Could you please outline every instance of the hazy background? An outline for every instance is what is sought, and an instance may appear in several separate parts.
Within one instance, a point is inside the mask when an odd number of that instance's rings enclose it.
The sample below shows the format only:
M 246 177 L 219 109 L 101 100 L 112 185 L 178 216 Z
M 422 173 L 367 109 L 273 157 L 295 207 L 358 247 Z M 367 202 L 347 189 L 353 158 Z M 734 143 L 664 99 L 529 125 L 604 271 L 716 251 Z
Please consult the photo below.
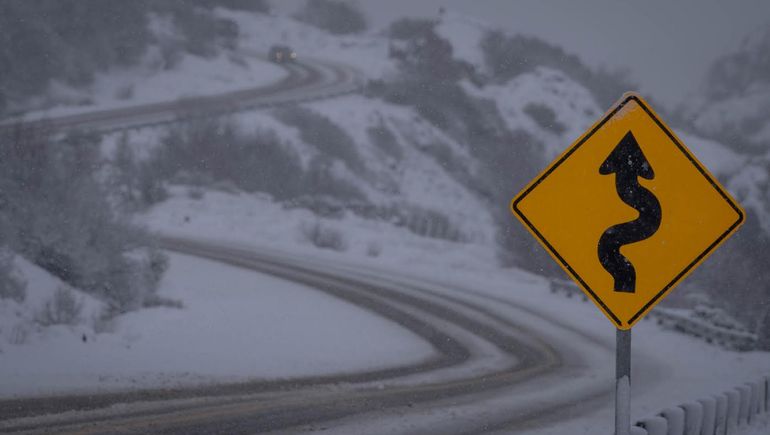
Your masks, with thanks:
M 359 0 L 373 26 L 386 26 L 395 19 L 404 16 L 435 17 L 440 7 L 478 18 L 507 32 L 531 34 L 561 46 L 569 52 L 577 54 L 587 63 L 628 70 L 631 79 L 640 84 L 642 93 L 653 95 L 670 109 L 693 91 L 696 83 L 701 80 L 710 64 L 720 55 L 737 48 L 746 35 L 770 21 L 770 2 L 759 0 L 732 2 L 712 0 L 686 0 L 678 1 L 654 0 L 642 2 L 598 0 L 575 1 L 565 0 L 540 1 L 536 0 L 482 0 L 478 1 L 456 0 Z M 275 2 L 276 12 L 289 12 L 303 4 L 302 0 Z

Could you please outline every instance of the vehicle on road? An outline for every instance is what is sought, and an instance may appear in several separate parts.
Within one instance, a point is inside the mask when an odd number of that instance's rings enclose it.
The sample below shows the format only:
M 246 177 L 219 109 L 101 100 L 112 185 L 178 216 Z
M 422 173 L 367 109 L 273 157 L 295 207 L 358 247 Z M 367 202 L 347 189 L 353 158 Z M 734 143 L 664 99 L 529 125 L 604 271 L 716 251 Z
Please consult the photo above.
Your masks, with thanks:
M 270 61 L 277 63 L 284 63 L 297 61 L 296 60 L 297 55 L 295 51 L 288 46 L 284 45 L 274 45 L 270 48 L 268 58 L 269 56 Z

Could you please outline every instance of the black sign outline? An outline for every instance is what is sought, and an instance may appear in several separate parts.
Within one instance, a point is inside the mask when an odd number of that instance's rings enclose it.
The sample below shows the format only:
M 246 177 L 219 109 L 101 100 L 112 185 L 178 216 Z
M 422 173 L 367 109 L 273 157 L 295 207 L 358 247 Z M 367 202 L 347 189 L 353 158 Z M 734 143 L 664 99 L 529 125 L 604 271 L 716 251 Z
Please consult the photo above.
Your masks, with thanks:
M 697 265 L 706 257 L 739 226 L 744 222 L 745 216 L 743 211 L 712 177 L 708 172 L 690 153 L 673 134 L 655 115 L 638 96 L 632 93 L 625 98 L 586 134 L 533 182 L 511 202 L 511 209 L 529 228 L 539 241 L 558 261 L 562 266 L 602 308 L 619 327 L 624 326 L 623 322 L 609 308 L 580 276 L 527 218 L 518 207 L 520 202 L 601 128 L 619 111 L 631 101 L 635 101 L 687 158 L 701 174 L 738 215 L 738 219 L 712 243 L 679 273 L 636 313 L 626 323 L 630 326 L 655 303 L 675 286 Z

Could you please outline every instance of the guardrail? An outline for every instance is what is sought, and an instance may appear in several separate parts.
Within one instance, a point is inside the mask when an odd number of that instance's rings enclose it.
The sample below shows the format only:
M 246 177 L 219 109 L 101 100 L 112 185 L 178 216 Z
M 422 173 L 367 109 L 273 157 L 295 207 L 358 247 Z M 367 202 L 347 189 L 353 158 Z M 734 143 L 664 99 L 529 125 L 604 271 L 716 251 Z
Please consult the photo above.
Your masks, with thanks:
M 693 318 L 677 310 L 673 310 L 660 307 L 656 307 L 645 319 L 652 319 L 664 328 L 684 333 L 704 340 L 709 343 L 716 344 L 728 349 L 739 351 L 747 351 L 756 349 L 758 339 L 756 335 L 748 332 L 730 329 L 718 326 L 699 319 Z M 557 294 L 562 294 L 569 298 L 575 297 L 587 302 L 588 298 L 578 286 L 570 281 L 558 279 L 550 279 L 550 292 Z
M 766 376 L 756 382 L 746 383 L 724 393 L 662 410 L 658 415 L 640 420 L 633 426 L 631 435 L 739 435 L 745 429 L 763 420 L 767 423 L 767 415 L 770 410 L 770 377 Z

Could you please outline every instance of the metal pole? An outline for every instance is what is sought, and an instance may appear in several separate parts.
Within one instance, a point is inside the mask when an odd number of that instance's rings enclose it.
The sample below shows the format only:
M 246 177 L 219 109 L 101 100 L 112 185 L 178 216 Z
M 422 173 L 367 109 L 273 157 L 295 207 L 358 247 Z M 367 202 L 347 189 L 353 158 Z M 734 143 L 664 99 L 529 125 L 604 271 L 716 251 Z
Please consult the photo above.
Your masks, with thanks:
M 630 407 L 631 351 L 631 329 L 625 330 L 617 329 L 616 338 L 616 390 L 615 405 L 616 409 L 615 418 L 615 435 L 630 435 Z

